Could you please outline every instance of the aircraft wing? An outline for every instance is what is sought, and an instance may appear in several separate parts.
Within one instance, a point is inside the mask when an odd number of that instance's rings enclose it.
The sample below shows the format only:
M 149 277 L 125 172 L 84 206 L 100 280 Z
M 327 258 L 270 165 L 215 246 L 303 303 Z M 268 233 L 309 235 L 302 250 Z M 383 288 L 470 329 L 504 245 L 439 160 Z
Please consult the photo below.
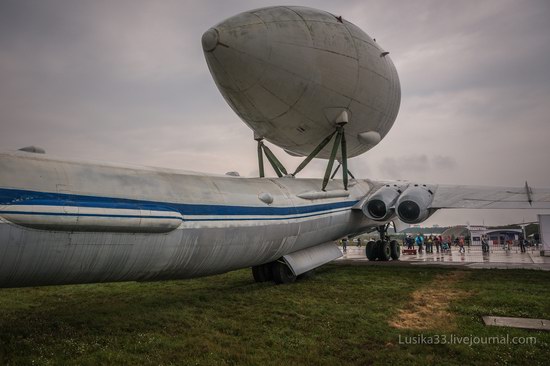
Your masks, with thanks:
M 539 189 L 530 187 L 526 183 L 524 187 L 498 187 L 476 186 L 444 185 L 439 185 L 435 186 L 433 200 L 430 207 L 434 209 L 447 208 L 488 209 L 550 209 L 550 188 Z
M 353 209 L 360 209 L 369 219 L 383 223 L 394 216 L 404 223 L 409 224 L 417 224 L 423 222 L 432 214 L 439 209 L 461 208 L 466 209 L 550 209 L 550 188 L 541 189 L 531 187 L 526 183 L 524 187 L 499 187 L 477 186 L 447 185 L 433 185 L 419 184 L 402 181 L 382 182 L 374 182 L 369 182 L 374 186 L 369 195 L 355 205 Z

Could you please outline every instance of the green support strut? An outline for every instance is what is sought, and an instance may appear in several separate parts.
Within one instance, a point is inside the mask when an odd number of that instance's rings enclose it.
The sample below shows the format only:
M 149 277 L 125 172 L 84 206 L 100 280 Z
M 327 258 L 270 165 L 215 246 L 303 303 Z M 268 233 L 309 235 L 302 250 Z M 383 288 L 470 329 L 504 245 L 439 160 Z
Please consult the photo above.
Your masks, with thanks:
M 288 174 L 286 170 L 282 164 L 267 146 L 263 145 L 263 149 L 267 158 L 273 167 L 279 177 L 281 177 Z
M 348 190 L 348 177 L 347 156 L 347 147 L 346 143 L 344 127 L 342 125 L 341 134 L 341 148 L 342 166 L 343 178 L 344 190 Z
M 334 179 L 335 176 L 339 170 L 341 166 L 341 164 L 340 162 L 332 174 L 330 178 L 331 180 Z
M 259 175 L 261 178 L 265 177 L 264 167 L 263 156 L 263 152 L 262 148 L 263 142 L 260 140 L 258 140 L 258 144 L 257 148 L 259 167 Z
M 325 138 L 304 160 L 296 169 L 294 173 L 292 175 L 294 176 L 304 168 L 330 141 L 334 135 L 337 131 L 336 129 L 335 131 Z
M 343 133 L 343 127 L 338 125 L 335 139 L 329 160 L 323 181 L 322 187 L 322 191 L 325 191 L 325 189 L 327 185 L 331 175 L 332 169 L 337 152 L 341 142 L 341 138 Z

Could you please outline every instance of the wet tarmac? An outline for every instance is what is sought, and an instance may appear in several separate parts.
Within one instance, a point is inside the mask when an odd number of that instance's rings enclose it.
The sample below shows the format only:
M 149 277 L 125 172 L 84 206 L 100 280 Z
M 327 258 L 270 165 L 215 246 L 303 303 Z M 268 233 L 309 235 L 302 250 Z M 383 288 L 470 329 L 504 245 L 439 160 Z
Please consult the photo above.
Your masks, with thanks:
M 467 268 L 480 269 L 494 268 L 503 269 L 533 269 L 550 271 L 550 257 L 540 256 L 540 249 L 533 247 L 528 247 L 525 253 L 522 253 L 519 247 L 513 247 L 508 250 L 498 246 L 491 247 L 488 253 L 483 253 L 480 246 L 474 246 L 470 247 L 465 247 L 465 253 L 460 253 L 458 248 L 454 247 L 446 252 L 437 253 L 435 247 L 432 253 L 419 253 L 415 255 L 400 254 L 399 264 L 420 265 L 453 266 L 462 266 Z M 365 247 L 348 246 L 347 250 L 343 252 L 343 256 L 336 261 L 341 261 L 359 263 L 363 262 L 370 263 L 374 263 L 366 258 L 365 251 Z M 396 260 L 382 263 L 391 263 L 397 264 Z

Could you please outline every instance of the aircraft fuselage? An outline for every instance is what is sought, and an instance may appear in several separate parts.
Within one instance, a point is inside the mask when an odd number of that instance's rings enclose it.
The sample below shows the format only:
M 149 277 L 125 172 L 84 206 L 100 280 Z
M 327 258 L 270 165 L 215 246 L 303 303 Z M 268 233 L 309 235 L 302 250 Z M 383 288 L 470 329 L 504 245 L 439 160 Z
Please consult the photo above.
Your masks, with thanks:
M 0 287 L 10 287 L 115 281 L 177 279 L 209 275 L 271 262 L 286 254 L 333 240 L 378 224 L 370 221 L 359 211 L 350 209 L 371 189 L 369 181 L 354 181 L 347 197 L 311 199 L 320 186 L 319 179 L 267 178 L 246 178 L 227 176 L 215 176 L 164 169 L 123 166 L 53 159 L 43 155 L 19 152 L 0 155 Z M 341 181 L 331 181 L 328 188 L 336 193 L 341 187 Z

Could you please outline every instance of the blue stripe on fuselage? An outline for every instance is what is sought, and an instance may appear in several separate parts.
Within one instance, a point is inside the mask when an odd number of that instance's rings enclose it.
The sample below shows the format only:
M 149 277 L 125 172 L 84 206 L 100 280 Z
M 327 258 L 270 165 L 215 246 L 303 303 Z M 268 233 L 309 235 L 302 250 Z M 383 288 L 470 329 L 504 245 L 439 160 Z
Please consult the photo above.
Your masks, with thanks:
M 79 213 L 53 212 L 43 212 L 35 211 L 37 212 L 25 211 L 20 211 L 0 210 L 0 214 L 19 215 L 45 216 L 67 216 L 90 217 L 96 217 L 119 218 L 128 218 L 151 219 L 165 219 L 184 220 L 180 217 L 168 216 L 151 216 L 135 215 L 113 214 L 101 214 Z
M 169 216 L 149 216 L 106 214 L 67 213 L 43 212 L 15 211 L 4 211 L 0 210 L 0 214 L 24 215 L 39 216 L 71 216 L 94 217 L 121 218 L 133 218 L 156 219 L 175 219 L 187 222 L 220 221 L 267 221 L 280 220 L 299 219 L 306 218 L 328 214 L 340 213 L 350 210 L 345 208 L 339 210 L 323 211 L 312 214 L 286 216 L 280 217 L 255 217 L 249 218 L 245 217 L 229 218 L 225 217 L 221 218 L 185 218 Z
M 183 215 L 212 216 L 277 216 L 311 214 L 317 214 L 323 211 L 352 207 L 358 201 L 345 201 L 304 206 L 275 207 L 267 206 L 247 206 L 200 204 L 192 204 L 151 201 L 107 197 L 80 195 L 0 188 L 0 205 L 32 205 L 55 206 L 70 206 L 121 209 L 141 209 L 161 211 L 174 211 L 179 212 Z

